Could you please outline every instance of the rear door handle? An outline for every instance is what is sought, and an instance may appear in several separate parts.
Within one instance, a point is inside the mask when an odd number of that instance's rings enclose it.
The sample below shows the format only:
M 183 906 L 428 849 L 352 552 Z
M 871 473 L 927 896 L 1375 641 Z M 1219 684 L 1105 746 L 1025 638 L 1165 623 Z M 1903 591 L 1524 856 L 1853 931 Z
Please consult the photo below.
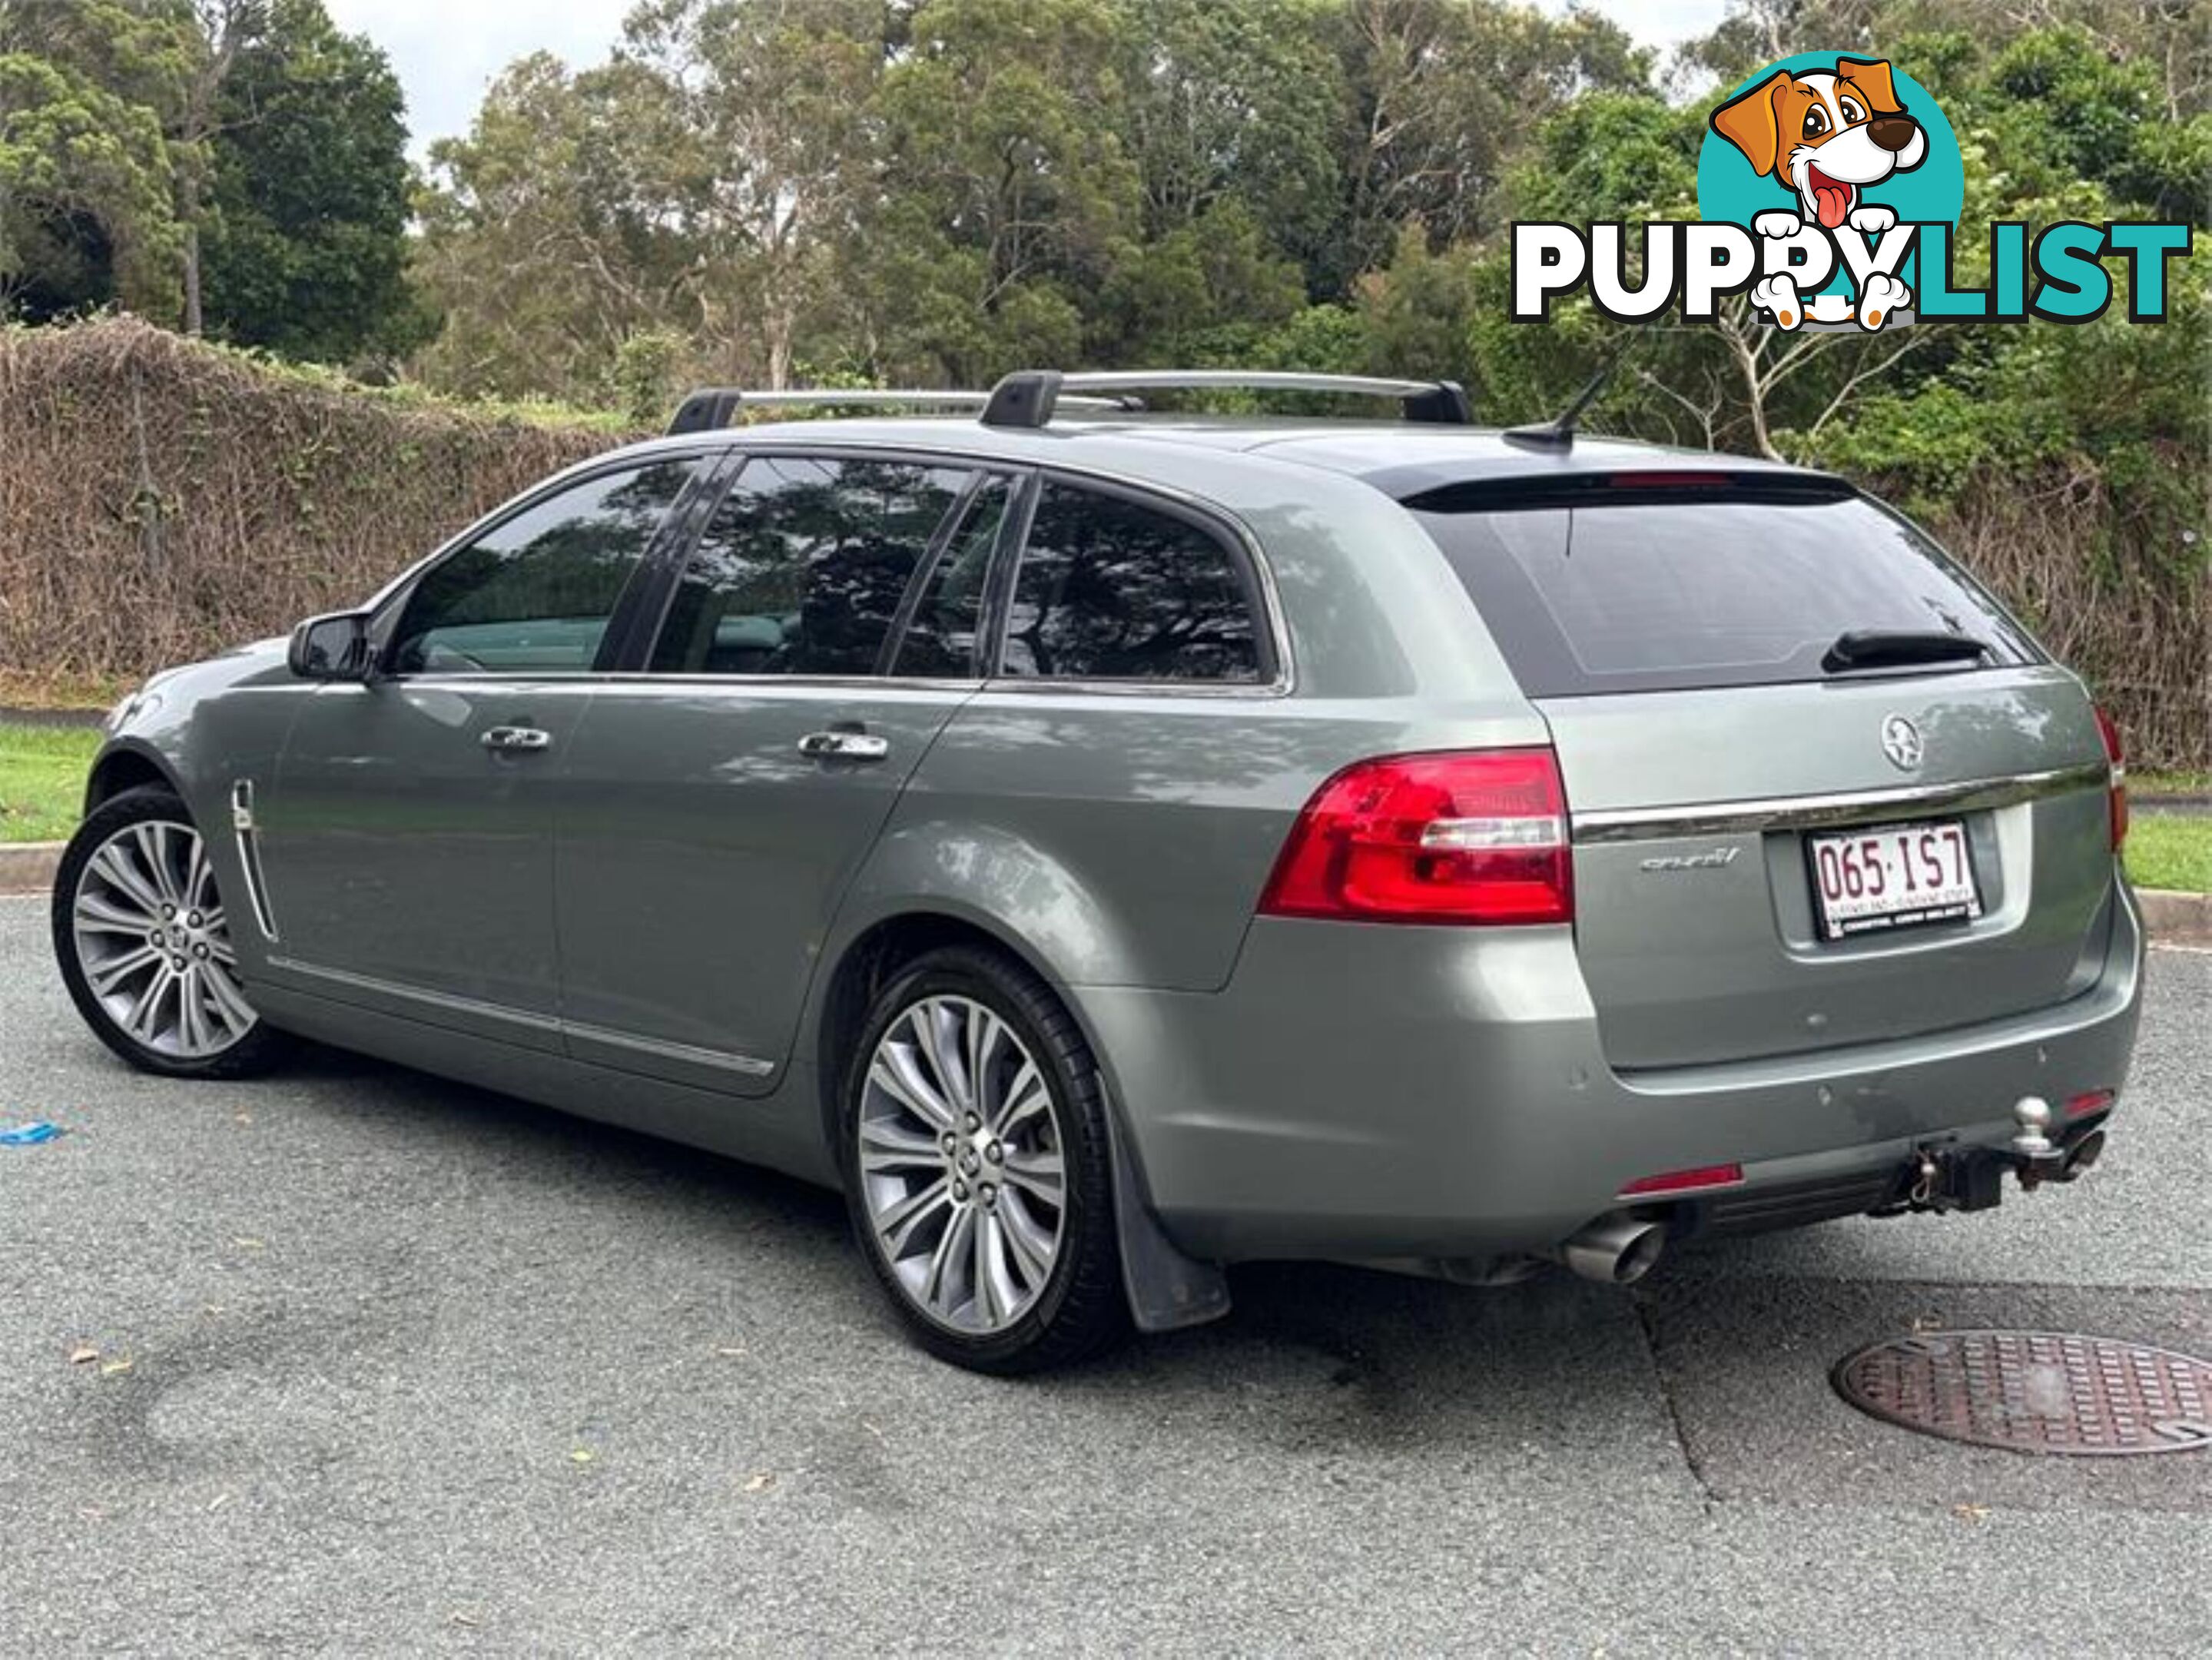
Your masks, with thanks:
M 797 742 L 799 753 L 811 758 L 867 762 L 880 761 L 888 756 L 890 746 L 887 739 L 855 732 L 833 730 L 806 734 Z
M 551 743 L 551 734 L 543 730 L 526 727 L 499 726 L 483 731 L 479 741 L 486 749 L 503 752 L 534 752 L 546 750 Z

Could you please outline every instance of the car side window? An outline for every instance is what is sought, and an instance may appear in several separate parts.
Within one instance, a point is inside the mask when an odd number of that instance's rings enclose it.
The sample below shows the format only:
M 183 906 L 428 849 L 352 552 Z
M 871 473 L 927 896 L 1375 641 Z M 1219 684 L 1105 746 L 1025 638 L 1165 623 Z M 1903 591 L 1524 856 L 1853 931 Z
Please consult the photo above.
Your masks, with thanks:
M 869 676 L 933 537 L 968 480 L 965 471 L 906 462 L 772 455 L 750 458 L 712 518 L 680 581 L 657 642 L 651 665 L 656 673 Z
M 1189 518 L 1115 495 L 1048 481 L 1043 487 L 1019 565 L 1000 672 L 1012 678 L 1255 682 L 1262 678 L 1260 632 L 1250 592 L 1237 556 L 1221 538 Z
M 406 602 L 385 659 L 392 673 L 483 674 L 587 671 L 592 667 L 617 603 L 698 464 L 688 458 L 600 474 L 541 500 L 507 518 L 434 565 L 416 585 Z
M 967 678 L 975 673 L 975 654 L 986 583 L 995 547 L 1013 492 L 1012 480 L 995 475 L 981 481 L 928 576 L 892 667 L 894 676 L 915 678 Z

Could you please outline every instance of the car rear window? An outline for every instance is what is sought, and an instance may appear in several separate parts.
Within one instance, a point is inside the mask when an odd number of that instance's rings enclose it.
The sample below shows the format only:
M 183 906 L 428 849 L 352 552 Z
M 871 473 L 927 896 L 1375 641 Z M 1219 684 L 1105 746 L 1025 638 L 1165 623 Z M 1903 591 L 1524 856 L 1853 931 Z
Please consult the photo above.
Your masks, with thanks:
M 1461 508 L 1448 489 L 1408 503 L 1449 558 L 1529 696 L 1556 696 L 1777 684 L 1828 678 L 1820 661 L 1840 635 L 1851 631 L 1947 632 L 1972 635 L 1991 648 L 1981 664 L 1942 665 L 1939 672 L 2042 660 L 2040 652 L 1992 600 L 1917 527 L 1869 499 L 1837 493 L 1723 494 L 1666 489 L 1623 491 L 1619 501 L 1565 506 L 1554 496 L 1536 505 L 1492 508 L 1499 495 L 1486 490 Z

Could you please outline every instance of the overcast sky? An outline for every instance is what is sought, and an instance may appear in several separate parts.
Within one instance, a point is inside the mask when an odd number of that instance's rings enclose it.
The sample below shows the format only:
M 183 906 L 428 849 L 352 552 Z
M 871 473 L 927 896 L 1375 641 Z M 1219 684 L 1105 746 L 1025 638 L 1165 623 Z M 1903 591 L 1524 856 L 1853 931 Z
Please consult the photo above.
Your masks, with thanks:
M 466 132 L 489 80 L 513 60 L 543 48 L 579 66 L 601 59 L 613 44 L 633 0 L 325 0 L 341 27 L 368 36 L 387 51 L 404 87 L 415 154 L 419 159 L 432 139 Z M 1725 10 L 1724 0 L 1589 0 L 1595 9 L 1617 18 L 1644 42 L 1667 47 L 1711 27 Z M 1565 0 L 1540 0 L 1548 10 L 1565 10 Z

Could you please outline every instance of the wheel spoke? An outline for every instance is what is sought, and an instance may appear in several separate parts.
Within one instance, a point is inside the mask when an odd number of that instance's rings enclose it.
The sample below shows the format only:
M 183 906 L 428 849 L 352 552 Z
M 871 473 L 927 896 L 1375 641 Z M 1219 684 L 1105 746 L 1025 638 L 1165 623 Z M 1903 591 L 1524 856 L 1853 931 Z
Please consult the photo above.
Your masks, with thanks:
M 977 1284 L 981 1309 L 990 1324 L 1000 1323 L 1024 1302 L 1024 1290 L 1034 1290 L 1042 1281 L 1042 1275 L 1028 1276 L 1028 1286 L 1018 1282 L 1009 1259 L 1009 1239 L 1003 1216 L 988 1211 L 984 1213 L 977 1231 Z
M 950 1129 L 955 1126 L 956 1111 L 939 1093 L 935 1085 L 924 1075 L 915 1046 L 885 1038 L 872 1064 L 868 1079 L 924 1122 L 939 1129 Z
M 1061 1203 L 1064 1187 L 1064 1163 L 1057 1152 L 1038 1150 L 1009 1149 L 1004 1168 L 1006 1182 L 1056 1207 Z
M 941 1164 L 945 1157 L 936 1138 L 905 1133 L 889 1121 L 875 1120 L 863 1123 L 860 1136 L 861 1169 L 872 1174 L 918 1168 L 934 1168 Z
M 1053 1237 L 1029 1213 L 1026 1199 L 1014 1194 L 1002 1196 L 997 1218 L 1001 1233 L 1022 1277 L 1031 1292 L 1041 1288 L 1051 1268 L 1054 1249 Z
M 157 916 L 116 903 L 110 898 L 89 892 L 79 892 L 72 915 L 80 933 L 121 933 L 142 938 L 158 923 Z
M 212 888 L 211 870 L 204 840 L 194 835 L 191 840 L 186 859 L 186 873 L 181 891 L 184 902 L 190 908 L 202 911 L 207 926 L 213 927 L 212 916 L 216 914 L 215 908 L 203 901 L 203 890 Z
M 948 1000 L 940 999 L 923 1006 L 921 1023 L 929 1061 L 945 1095 L 956 1110 L 973 1109 L 974 1098 L 969 1078 L 961 1062 L 964 1022 L 960 1011 Z
M 149 945 L 98 962 L 85 964 L 86 976 L 96 992 L 104 996 L 117 989 L 123 982 L 149 967 L 161 967 L 164 963 L 164 952 Z
M 203 976 L 200 965 L 194 964 L 178 976 L 178 1033 L 181 1045 L 188 1052 L 196 1052 L 208 1046 L 210 1040 L 201 983 Z
M 210 1006 L 233 1034 L 242 1034 L 252 1027 L 258 1018 L 229 975 L 211 964 L 202 965 L 200 982 Z
M 1006 1031 L 1002 1023 L 988 1010 L 978 1005 L 971 1009 L 966 1023 L 967 1049 L 965 1059 L 972 1108 L 988 1124 L 991 1120 L 995 1092 L 993 1085 L 995 1058 Z
M 183 896 L 178 891 L 168 854 L 168 836 L 171 827 L 165 822 L 155 819 L 134 826 L 134 839 L 142 866 L 156 888 L 162 902 L 180 905 Z
M 951 1298 L 948 1275 L 954 1264 L 970 1249 L 969 1239 L 975 1226 L 976 1211 L 964 1206 L 955 1210 L 951 1219 L 933 1251 L 923 1287 L 924 1299 L 948 1316 L 956 1305 Z
M 876 1227 L 890 1262 L 898 1262 L 916 1233 L 937 1213 L 951 1207 L 949 1179 L 941 1177 L 908 1195 L 876 1217 Z
M 1010 1136 L 1025 1121 L 1050 1107 L 1049 1089 L 1034 1063 L 1026 1059 L 1007 1087 L 993 1128 L 1000 1136 Z
M 123 1023 L 128 1032 L 149 1046 L 155 1046 L 160 1035 L 155 1022 L 167 995 L 179 977 L 164 963 L 149 979 Z
M 139 906 L 149 919 L 158 918 L 162 899 L 157 889 L 135 867 L 116 842 L 111 842 L 100 848 L 89 862 L 89 868 L 112 889 L 121 893 Z

